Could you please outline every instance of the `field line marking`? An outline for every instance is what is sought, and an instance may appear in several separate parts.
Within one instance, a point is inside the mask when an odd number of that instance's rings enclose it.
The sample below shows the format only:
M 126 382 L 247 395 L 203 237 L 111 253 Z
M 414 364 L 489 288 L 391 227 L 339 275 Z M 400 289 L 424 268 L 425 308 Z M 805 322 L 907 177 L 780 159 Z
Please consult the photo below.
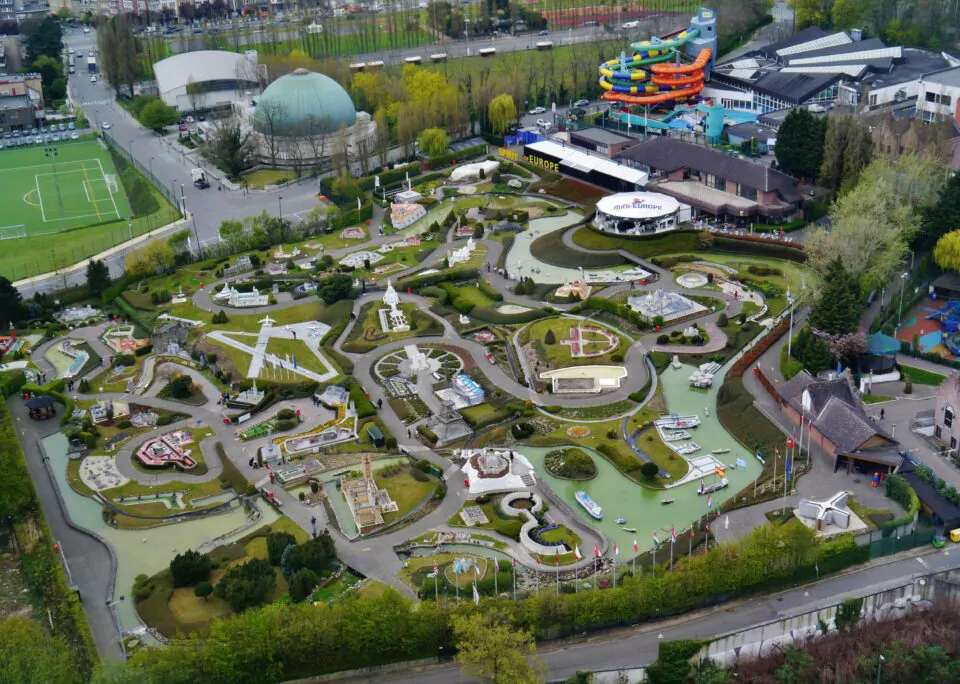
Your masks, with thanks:
M 91 200 L 91 196 L 90 189 L 86 180 L 82 181 L 82 186 L 85 192 L 86 197 L 88 202 L 92 201 Z
M 25 166 L 20 166 L 5 168 L 0 168 L 0 173 L 11 172 L 19 172 L 30 169 L 39 168 L 52 168 L 53 164 L 41 164 Z M 89 161 L 91 162 L 100 160 L 93 158 L 91 159 L 78 160 L 59 162 L 59 165 L 80 164 Z
M 102 164 L 98 158 L 97 162 L 100 167 L 101 176 L 103 177 L 105 186 L 107 186 L 107 190 L 112 202 L 114 206 L 114 211 L 117 215 L 119 219 L 121 216 L 119 210 L 114 197 L 114 193 L 109 192 L 109 187 L 106 183 L 106 175 L 103 169 Z M 117 174 L 117 187 L 119 192 L 120 187 L 120 183 L 119 174 Z
M 98 218 L 100 218 L 100 213 L 95 196 L 94 196 L 92 201 L 93 201 L 94 208 L 97 214 Z M 85 165 L 84 164 L 83 170 L 85 182 L 89 182 L 89 179 Z
M 35 180 L 38 198 L 39 205 L 41 209 L 42 219 L 45 223 L 47 221 L 45 217 L 45 212 L 43 206 L 42 199 L 42 195 L 40 191 L 39 181 L 39 177 L 35 175 Z

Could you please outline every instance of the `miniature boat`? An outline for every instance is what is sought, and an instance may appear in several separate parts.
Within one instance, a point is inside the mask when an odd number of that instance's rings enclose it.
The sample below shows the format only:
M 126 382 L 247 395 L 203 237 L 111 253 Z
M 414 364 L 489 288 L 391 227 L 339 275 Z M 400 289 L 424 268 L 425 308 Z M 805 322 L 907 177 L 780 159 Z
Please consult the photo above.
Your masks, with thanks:
M 706 485 L 701 485 L 698 491 L 698 495 L 703 496 L 726 488 L 729 484 L 727 478 L 724 477 L 718 482 Z
M 626 523 L 626 518 L 622 517 L 616 519 L 616 523 L 618 524 L 622 524 Z
M 622 530 L 629 533 L 636 533 L 636 528 L 623 527 Z
M 724 448 L 720 448 L 722 449 L 715 449 L 711 452 L 714 454 L 722 454 L 729 453 L 730 449 Z
M 691 442 L 675 447 L 674 448 L 676 452 L 682 455 L 686 455 L 697 451 L 700 449 L 699 445 L 694 442 Z
M 587 512 L 592 517 L 598 520 L 602 520 L 603 518 L 602 508 L 594 502 L 590 496 L 584 491 L 576 491 L 575 496 L 577 501 Z
M 671 442 L 683 440 L 691 438 L 691 434 L 684 430 L 682 430 L 663 434 L 663 440 L 666 442 Z
M 674 503 L 674 499 L 662 499 L 661 501 L 661 505 L 666 505 Z
M 680 429 L 696 428 L 700 423 L 699 417 L 695 415 L 685 416 L 672 415 L 667 417 L 662 418 L 655 421 L 655 425 L 660 428 L 673 430 Z

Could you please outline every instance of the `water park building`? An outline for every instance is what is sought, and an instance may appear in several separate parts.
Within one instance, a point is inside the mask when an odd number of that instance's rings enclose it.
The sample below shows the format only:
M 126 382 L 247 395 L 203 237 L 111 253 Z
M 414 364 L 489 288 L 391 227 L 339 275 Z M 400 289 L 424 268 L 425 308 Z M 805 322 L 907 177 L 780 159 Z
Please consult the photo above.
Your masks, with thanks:
M 681 221 L 690 221 L 690 207 L 683 205 L 673 197 L 656 193 L 643 192 L 619 193 L 605 197 L 597 202 L 596 213 L 593 223 L 594 227 L 603 232 L 626 235 L 650 234 L 674 230 Z
M 260 93 L 257 75 L 258 55 L 254 49 L 241 54 L 236 52 L 215 50 L 185 52 L 157 62 L 153 66 L 159 94 L 165 103 L 181 112 L 203 111 L 223 107 L 229 108 L 233 103 L 244 99 L 247 92 Z
M 802 197 L 798 188 L 798 181 L 769 167 L 701 146 L 668 137 L 656 137 L 643 144 L 631 147 L 617 156 L 617 161 L 650 175 L 645 189 L 670 196 L 697 209 L 701 213 L 724 218 L 738 223 L 758 220 L 770 222 L 787 222 L 802 209 Z
M 646 183 L 648 178 L 647 173 L 622 163 L 582 151 L 574 147 L 550 140 L 543 140 L 524 145 L 523 161 L 617 192 L 641 190 Z

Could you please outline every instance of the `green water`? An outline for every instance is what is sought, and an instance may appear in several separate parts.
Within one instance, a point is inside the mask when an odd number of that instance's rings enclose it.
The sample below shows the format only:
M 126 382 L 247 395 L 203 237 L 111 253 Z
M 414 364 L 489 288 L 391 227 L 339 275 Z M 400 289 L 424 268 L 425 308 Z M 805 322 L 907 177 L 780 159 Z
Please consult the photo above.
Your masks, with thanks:
M 205 542 L 226 534 L 244 525 L 246 518 L 242 507 L 233 508 L 229 512 L 188 521 L 146 529 L 121 530 L 108 526 L 102 520 L 100 503 L 78 494 L 69 485 L 66 475 L 68 442 L 61 432 L 43 439 L 43 447 L 50 460 L 56 481 L 73 522 L 78 525 L 95 533 L 110 542 L 115 552 L 118 565 L 113 599 L 125 596 L 125 600 L 116 606 L 123 631 L 130 631 L 140 627 L 130 594 L 135 577 L 140 574 L 152 575 L 166 567 L 176 553 L 201 546 Z M 273 508 L 263 505 L 260 523 L 270 524 L 280 517 Z M 244 530 L 233 537 L 242 536 L 252 530 Z
M 541 480 L 562 498 L 577 514 L 581 522 L 599 528 L 611 542 L 617 542 L 621 559 L 633 556 L 633 540 L 636 536 L 640 550 L 645 551 L 653 547 L 653 532 L 664 543 L 669 540 L 671 528 L 675 528 L 679 537 L 675 552 L 679 554 L 687 550 L 688 540 L 681 532 L 706 513 L 707 497 L 698 496 L 699 480 L 663 490 L 648 489 L 637 484 L 625 477 L 600 454 L 590 450 L 598 469 L 597 477 L 587 482 L 575 482 L 552 477 L 544 467 L 544 456 L 551 448 L 524 447 L 519 450 L 533 463 Z M 688 379 L 693 370 L 693 366 L 683 365 L 678 371 L 669 366 L 660 378 L 669 411 L 683 415 L 698 414 L 702 424 L 692 432 L 692 439 L 702 448 L 693 456 L 709 454 L 715 448 L 729 448 L 730 452 L 716 457 L 728 466 L 726 474 L 731 486 L 713 494 L 713 506 L 727 500 L 757 477 L 762 469 L 760 463 L 727 433 L 716 418 L 716 397 L 726 370 L 715 376 L 714 387 L 706 391 L 689 388 Z M 604 520 L 597 521 L 590 517 L 574 499 L 577 490 L 585 490 L 603 510 Z M 730 467 L 738 456 L 748 464 L 744 469 Z M 618 525 L 615 521 L 619 516 L 628 519 L 624 525 Z M 624 532 L 621 527 L 637 528 L 636 534 Z M 661 499 L 673 499 L 674 503 L 662 506 Z M 716 477 L 709 477 L 707 483 L 716 481 Z M 666 555 L 669 551 L 665 546 L 662 551 Z M 709 416 L 705 415 L 705 408 L 709 408 Z M 585 554 L 591 550 L 580 549 Z

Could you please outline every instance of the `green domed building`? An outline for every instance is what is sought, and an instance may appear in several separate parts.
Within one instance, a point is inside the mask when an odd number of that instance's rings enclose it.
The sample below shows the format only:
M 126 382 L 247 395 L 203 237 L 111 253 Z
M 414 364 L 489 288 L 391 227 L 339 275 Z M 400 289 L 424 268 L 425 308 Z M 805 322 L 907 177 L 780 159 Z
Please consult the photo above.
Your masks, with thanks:
M 335 133 L 343 127 L 352 128 L 357 120 L 357 112 L 350 96 L 336 81 L 322 74 L 299 68 L 292 73 L 280 77 L 266 88 L 258 100 L 254 115 L 254 129 L 261 134 L 286 137 Z

